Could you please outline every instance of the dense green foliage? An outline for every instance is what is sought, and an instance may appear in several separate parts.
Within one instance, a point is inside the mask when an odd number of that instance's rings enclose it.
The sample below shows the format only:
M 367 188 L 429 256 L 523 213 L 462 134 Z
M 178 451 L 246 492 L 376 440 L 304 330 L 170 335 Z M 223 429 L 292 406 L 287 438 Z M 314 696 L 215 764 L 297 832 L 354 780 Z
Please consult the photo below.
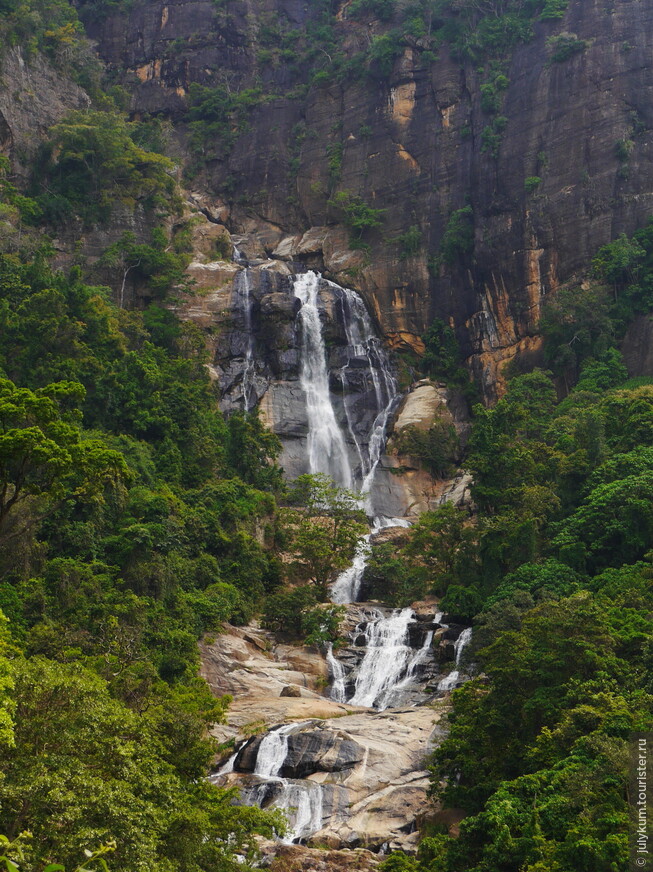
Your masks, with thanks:
M 471 206 L 465 206 L 453 212 L 449 218 L 445 231 L 440 242 L 440 249 L 436 264 L 445 264 L 450 266 L 465 258 L 473 251 L 474 243 L 474 222 L 473 210 Z
M 393 440 L 393 447 L 399 454 L 411 456 L 418 459 L 434 478 L 443 478 L 454 471 L 453 461 L 458 457 L 458 442 L 454 426 L 443 419 L 436 419 L 427 431 L 412 425 L 405 427 Z
M 18 46 L 25 57 L 30 60 L 38 53 L 42 54 L 56 67 L 66 72 L 72 79 L 93 92 L 99 75 L 99 63 L 91 51 L 74 6 L 64 0 L 3 0 L 0 4 L 0 34 L 2 38 L 3 52 L 9 47 Z
M 382 226 L 382 221 L 385 210 L 369 206 L 363 199 L 346 190 L 342 190 L 337 192 L 328 203 L 341 212 L 346 225 L 351 231 L 350 247 L 361 247 L 362 241 L 366 233 Z
M 139 130 L 114 112 L 88 110 L 73 113 L 51 129 L 49 141 L 43 148 L 35 170 L 33 188 L 44 218 L 52 224 L 66 224 L 74 216 L 80 217 L 85 226 L 107 222 L 117 203 L 133 209 L 137 203 L 147 209 L 170 212 L 177 206 L 175 182 L 172 173 L 175 166 L 168 158 L 138 146 L 131 136 Z
M 0 284 L 0 828 L 1 865 L 40 872 L 55 860 L 74 868 L 86 850 L 112 848 L 112 870 L 247 870 L 253 832 L 270 833 L 277 821 L 204 781 L 215 750 L 207 730 L 223 716 L 228 700 L 215 700 L 197 676 L 197 638 L 262 612 L 264 625 L 292 639 L 338 642 L 340 609 L 322 604 L 328 579 L 350 561 L 365 523 L 355 499 L 320 479 L 301 479 L 290 498 L 284 493 L 276 440 L 254 415 L 221 416 L 205 369 L 202 337 L 156 302 L 184 282 L 185 253 L 156 228 L 147 243 L 128 233 L 108 248 L 97 265 L 111 275 L 118 306 L 106 288 L 87 285 L 77 267 L 66 275 L 52 270 L 30 227 L 89 229 L 107 223 L 118 209 L 153 220 L 178 208 L 173 165 L 163 154 L 160 123 L 126 121 L 103 101 L 56 124 L 35 168 L 29 197 L 17 191 L 0 160 L 0 218 L 3 233 Z M 653 387 L 628 383 L 616 342 L 633 316 L 653 308 L 653 224 L 600 250 L 594 262 L 594 284 L 556 293 L 542 320 L 548 371 L 518 376 L 494 409 L 477 408 L 466 464 L 473 473 L 476 514 L 449 506 L 425 514 L 400 544 L 376 547 L 369 572 L 373 592 L 397 606 L 435 592 L 450 615 L 475 622 L 474 657 L 481 675 L 454 694 L 451 733 L 433 758 L 434 790 L 468 814 L 457 841 L 441 835 L 423 841 L 418 858 L 393 856 L 384 863 L 388 872 L 621 872 L 625 868 L 627 739 L 632 729 L 650 727 L 652 712 Z M 238 93 L 226 85 L 192 86 L 186 119 L 195 156 L 203 160 L 225 160 L 261 102 L 275 98 L 262 73 L 284 62 L 298 94 L 307 74 L 314 87 L 356 79 L 376 89 L 388 80 L 406 47 L 427 67 L 442 43 L 473 65 L 478 76 L 483 152 L 496 158 L 507 119 L 502 114 L 511 51 L 532 38 L 534 21 L 553 22 L 563 16 L 567 0 L 355 0 L 341 11 L 359 23 L 373 15 L 383 23 L 360 52 L 347 53 L 330 3 L 320 2 L 304 34 L 259 16 L 256 87 Z M 5 45 L 20 44 L 28 58 L 37 50 L 87 84 L 97 75 L 72 6 L 59 0 L 5 0 L 0 6 Z M 338 190 L 345 146 L 336 138 L 326 146 L 332 208 L 352 232 L 352 247 L 363 247 L 385 218 L 360 191 Z M 450 213 L 432 270 L 468 267 L 475 245 L 474 212 L 468 204 Z M 457 388 L 467 385 L 453 330 L 436 320 L 426 335 L 426 371 Z M 457 450 L 450 428 L 436 424 L 427 432 L 407 430 L 399 450 L 415 454 L 436 474 L 446 474 Z M 565 63 L 588 45 L 565 31 L 547 39 L 551 63 Z M 392 240 L 404 260 L 420 252 L 423 233 L 416 224 Z M 123 310 L 128 280 L 148 288 L 150 303 L 141 313 Z M 624 173 L 633 142 L 625 137 L 614 145 Z M 120 6 L 123 0 L 82 2 L 88 13 Z M 524 193 L 534 194 L 542 180 L 530 175 Z
M 300 508 L 286 508 L 281 515 L 284 531 L 284 547 L 290 558 L 290 571 L 298 581 L 310 581 L 315 587 L 319 600 L 327 600 L 327 582 L 333 577 L 334 573 L 347 567 L 353 558 L 359 539 L 367 530 L 365 515 L 358 498 L 355 494 L 337 486 L 325 475 L 304 475 L 296 478 L 289 495 L 289 502 Z
M 191 132 L 190 146 L 193 151 L 204 159 L 220 159 L 226 157 L 233 147 L 239 135 L 248 129 L 247 119 L 251 110 L 260 103 L 272 99 L 271 95 L 263 95 L 261 88 L 247 89 L 234 94 L 222 85 L 212 88 L 192 83 L 190 90 L 190 104 L 187 118 Z
M 84 851 L 116 840 L 111 869 L 230 869 L 254 830 L 270 832 L 271 820 L 259 811 L 232 806 L 232 796 L 201 780 L 216 750 L 206 728 L 222 718 L 227 700 L 215 700 L 198 676 L 197 636 L 219 629 L 222 621 L 245 621 L 281 580 L 278 561 L 260 537 L 271 543 L 276 523 L 274 491 L 282 485 L 274 460 L 279 445 L 254 416 L 221 417 L 204 364 L 203 342 L 167 310 L 154 305 L 140 313 L 123 311 L 108 301 L 106 289 L 85 285 L 76 269 L 67 276 L 51 270 L 42 258 L 25 263 L 6 254 L 0 260 L 0 607 L 10 621 L 0 623 L 0 830 L 12 839 L 25 829 L 35 836 L 25 849 L 27 868 L 40 868 L 50 860 L 76 865 Z
M 584 289 L 563 290 L 547 305 L 543 321 L 546 355 L 557 371 L 561 401 L 550 372 L 536 371 L 512 378 L 506 395 L 492 408 L 477 406 L 465 464 L 475 476 L 472 489 L 477 515 L 448 506 L 422 516 L 399 547 L 380 546 L 371 564 L 376 589 L 393 588 L 398 606 L 425 592 L 439 592 L 443 610 L 474 622 L 472 655 L 478 675 L 453 694 L 450 734 L 433 755 L 433 789 L 448 805 L 466 811 L 457 840 L 440 834 L 424 840 L 418 859 L 388 859 L 384 869 L 417 872 L 555 872 L 625 872 L 628 864 L 628 793 L 629 741 L 632 731 L 649 729 L 653 719 L 651 672 L 653 593 L 653 387 L 629 380 L 615 342 L 630 317 L 651 307 L 646 294 L 653 272 L 649 264 L 650 224 L 629 239 L 623 236 L 601 249 L 594 261 L 595 282 Z

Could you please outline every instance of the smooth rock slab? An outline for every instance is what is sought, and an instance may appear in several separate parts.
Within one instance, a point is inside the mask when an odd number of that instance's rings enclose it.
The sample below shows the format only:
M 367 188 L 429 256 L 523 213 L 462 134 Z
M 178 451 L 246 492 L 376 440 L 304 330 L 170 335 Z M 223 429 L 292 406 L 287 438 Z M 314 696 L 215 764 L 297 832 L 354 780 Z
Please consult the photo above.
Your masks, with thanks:
M 343 737 L 326 729 L 312 729 L 292 734 L 288 738 L 288 753 L 278 774 L 287 778 L 305 778 L 309 775 L 319 772 L 338 772 L 351 768 L 363 760 L 365 753 L 364 749 L 350 738 Z M 240 752 L 233 767 L 239 772 L 254 772 L 259 748 L 264 736 L 259 736 L 246 745 Z
M 269 867 L 270 872 L 355 872 L 370 872 L 377 867 L 383 858 L 364 849 L 350 850 L 323 850 L 295 845 L 286 845 L 280 846 L 275 843 L 270 843 L 269 851 L 274 855 L 274 859 Z

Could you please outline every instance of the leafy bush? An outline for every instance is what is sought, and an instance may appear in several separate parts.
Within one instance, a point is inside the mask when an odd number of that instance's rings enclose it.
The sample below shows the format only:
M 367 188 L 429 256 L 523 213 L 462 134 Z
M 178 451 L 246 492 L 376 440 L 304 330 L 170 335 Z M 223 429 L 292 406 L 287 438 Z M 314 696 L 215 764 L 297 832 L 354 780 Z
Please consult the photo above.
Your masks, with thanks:
M 568 6 L 568 0 L 545 0 L 540 16 L 540 20 L 554 20 L 564 17 L 564 14 Z
M 561 63 L 586 50 L 588 44 L 586 40 L 581 39 L 575 34 L 566 32 L 547 38 L 547 46 L 550 50 L 550 61 L 553 63 Z
M 148 208 L 168 212 L 178 207 L 172 161 L 162 155 L 147 151 L 137 145 L 132 138 L 130 124 L 117 115 L 108 112 L 81 111 L 73 113 L 51 129 L 49 141 L 43 148 L 35 170 L 32 185 L 35 194 L 46 186 L 47 194 L 37 194 L 36 199 L 46 220 L 56 225 L 71 214 L 79 216 L 85 226 L 108 222 L 116 202 L 121 202 L 132 208 L 138 203 Z
M 190 146 L 193 151 L 204 160 L 223 159 L 230 153 L 239 135 L 247 129 L 249 115 L 252 109 L 263 102 L 273 99 L 272 95 L 264 95 L 260 87 L 248 89 L 238 92 L 232 92 L 224 85 L 209 87 L 192 83 L 189 90 L 189 108 L 186 116 L 191 132 Z
M 447 325 L 440 319 L 435 319 L 422 338 L 424 343 L 425 350 L 422 358 L 422 367 L 424 372 L 435 379 L 443 380 L 449 387 L 457 387 L 467 392 L 471 389 L 469 375 L 463 364 L 463 360 L 460 347 L 453 329 Z
M 400 249 L 400 259 L 404 260 L 410 257 L 416 256 L 420 252 L 423 242 L 421 228 L 417 225 L 413 225 L 407 230 L 398 236 L 396 240 Z
M 451 266 L 463 259 L 473 252 L 474 244 L 474 219 L 472 207 L 468 205 L 453 212 L 448 221 L 447 226 L 440 242 L 439 258 L 441 262 Z
M 369 74 L 375 78 L 386 79 L 391 75 L 396 59 L 403 53 L 402 35 L 401 31 L 396 30 L 373 37 L 368 51 L 369 67 Z
M 0 7 L 0 34 L 5 45 L 20 45 L 28 60 L 36 52 L 42 52 L 53 65 L 63 70 L 76 82 L 94 91 L 100 67 L 91 50 L 82 25 L 73 6 L 61 0 L 2 0 Z
M 393 439 L 393 447 L 399 453 L 416 457 L 435 478 L 443 478 L 452 473 L 453 463 L 458 453 L 458 441 L 455 430 L 452 425 L 443 420 L 436 420 L 426 431 L 411 425 L 404 428 Z
M 353 18 L 373 17 L 377 18 L 381 21 L 388 21 L 393 17 L 395 10 L 395 0 L 353 0 L 348 9 L 348 15 Z
M 632 139 L 621 139 L 615 145 L 615 152 L 618 160 L 622 163 L 628 162 L 635 144 Z
M 382 218 L 386 210 L 370 207 L 358 196 L 347 190 L 338 191 L 327 203 L 343 212 L 346 225 L 353 231 L 355 240 L 361 240 L 364 234 L 368 231 L 382 226 Z
M 340 627 L 345 611 L 343 607 L 330 605 L 326 606 L 318 605 L 316 588 L 311 585 L 304 585 L 274 594 L 266 598 L 262 622 L 264 627 L 295 641 L 302 641 L 308 645 L 319 645 L 330 642 L 335 644 L 340 638 Z

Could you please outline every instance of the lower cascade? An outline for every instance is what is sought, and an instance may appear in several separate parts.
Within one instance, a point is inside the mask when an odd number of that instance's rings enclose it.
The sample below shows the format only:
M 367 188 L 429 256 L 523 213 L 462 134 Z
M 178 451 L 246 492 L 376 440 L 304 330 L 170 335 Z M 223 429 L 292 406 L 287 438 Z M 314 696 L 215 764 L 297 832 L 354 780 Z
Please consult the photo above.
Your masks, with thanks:
M 378 851 L 408 847 L 416 839 L 414 821 L 425 808 L 428 777 L 422 766 L 440 713 L 422 704 L 439 699 L 461 682 L 461 658 L 472 630 L 443 623 L 444 615 L 431 609 L 388 609 L 377 603 L 359 603 L 372 540 L 385 529 L 411 526 L 407 520 L 378 512 L 374 480 L 384 449 L 388 423 L 400 397 L 390 362 L 360 296 L 309 271 L 291 279 L 286 287 L 292 293 L 296 368 L 291 395 L 270 384 L 268 391 L 280 390 L 303 423 L 295 431 L 303 433 L 290 452 L 292 472 L 326 473 L 339 484 L 357 492 L 370 520 L 370 531 L 360 540 L 352 563 L 331 585 L 331 600 L 345 608 L 348 643 L 337 651 L 328 643 L 322 654 L 330 684 L 325 692 L 308 696 L 324 700 L 330 715 L 306 720 L 272 704 L 271 709 L 293 720 L 270 727 L 264 735 L 245 740 L 212 777 L 214 781 L 240 784 L 243 803 L 281 809 L 289 822 L 281 842 L 307 843 L 313 838 L 342 846 L 365 844 Z M 246 335 L 233 345 L 241 350 L 242 378 L 234 381 L 234 395 L 246 411 L 259 400 L 266 370 L 257 353 L 256 323 L 272 305 L 281 305 L 278 280 L 269 303 L 264 290 L 253 288 L 248 268 L 239 277 L 236 304 Z M 292 693 L 299 713 L 304 692 L 299 686 Z M 334 317 L 343 329 L 334 343 L 332 335 Z M 397 830 L 397 819 L 407 821 Z
M 458 683 L 460 678 L 460 672 L 458 668 L 461 661 L 464 649 L 471 640 L 472 628 L 466 628 L 461 634 L 454 644 L 455 656 L 455 669 L 453 670 L 438 683 L 438 691 L 442 693 L 447 692 L 454 689 Z
M 288 820 L 288 829 L 282 840 L 287 843 L 298 842 L 322 828 L 323 800 L 323 787 L 313 782 L 287 779 L 278 774 L 283 768 L 288 753 L 289 735 L 301 728 L 304 724 L 291 724 L 282 726 L 268 732 L 258 746 L 254 774 L 262 782 L 246 791 L 246 801 L 262 806 L 270 792 L 270 784 L 274 786 L 272 793 L 274 806 L 285 812 Z
M 370 621 L 365 629 L 366 645 L 366 652 L 356 678 L 355 691 L 349 702 L 355 705 L 370 707 L 382 710 L 388 707 L 399 690 L 409 682 L 419 659 L 423 653 L 423 648 L 415 652 L 409 645 L 408 624 L 415 617 L 410 607 L 402 610 L 397 610 L 388 617 L 379 616 L 378 620 Z M 427 634 L 424 647 L 428 650 L 433 636 L 433 630 Z

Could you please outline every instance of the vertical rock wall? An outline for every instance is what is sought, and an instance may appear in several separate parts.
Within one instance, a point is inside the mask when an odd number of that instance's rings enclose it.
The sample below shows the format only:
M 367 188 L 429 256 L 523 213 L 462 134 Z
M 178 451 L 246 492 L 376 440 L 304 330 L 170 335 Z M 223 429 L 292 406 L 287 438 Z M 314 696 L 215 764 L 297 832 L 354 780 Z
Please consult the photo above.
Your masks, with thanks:
M 426 58 L 420 42 L 408 40 L 389 77 L 368 77 L 305 87 L 296 62 L 268 52 L 265 27 L 301 31 L 317 19 L 318 7 L 289 0 L 230 0 L 218 7 L 209 0 L 137 0 L 127 12 L 87 23 L 104 59 L 135 85 L 133 112 L 158 112 L 183 121 L 190 83 L 223 84 L 234 90 L 260 85 L 269 96 L 252 109 L 236 144 L 194 182 L 208 206 L 234 229 L 246 235 L 261 255 L 312 228 L 327 228 L 340 242 L 319 240 L 299 257 L 325 268 L 341 283 L 359 287 L 394 347 L 420 349 L 420 336 L 434 315 L 452 323 L 489 400 L 496 395 L 502 364 L 518 354 L 538 359 L 537 322 L 542 300 L 561 284 L 578 279 L 599 245 L 642 224 L 653 210 L 653 44 L 653 3 L 649 0 L 571 0 L 563 20 L 535 23 L 535 39 L 515 50 L 501 110 L 505 125 L 495 157 L 483 145 L 483 129 L 492 121 L 481 105 L 479 73 L 474 65 L 453 59 L 443 44 L 435 61 Z M 342 213 L 328 203 L 335 190 L 349 191 L 384 212 L 382 230 L 370 236 L 371 254 L 348 253 Z M 473 211 L 474 250 L 459 263 L 433 267 L 451 213 L 469 204 Z M 337 12 L 337 30 L 351 56 L 390 26 L 374 20 L 351 21 L 345 3 Z M 585 49 L 562 63 L 553 62 L 547 39 L 567 31 L 586 43 Z M 404 257 L 397 237 L 414 226 L 421 240 L 416 252 Z M 524 180 L 537 177 L 542 183 L 528 191 Z M 630 142 L 626 155 L 617 143 Z

